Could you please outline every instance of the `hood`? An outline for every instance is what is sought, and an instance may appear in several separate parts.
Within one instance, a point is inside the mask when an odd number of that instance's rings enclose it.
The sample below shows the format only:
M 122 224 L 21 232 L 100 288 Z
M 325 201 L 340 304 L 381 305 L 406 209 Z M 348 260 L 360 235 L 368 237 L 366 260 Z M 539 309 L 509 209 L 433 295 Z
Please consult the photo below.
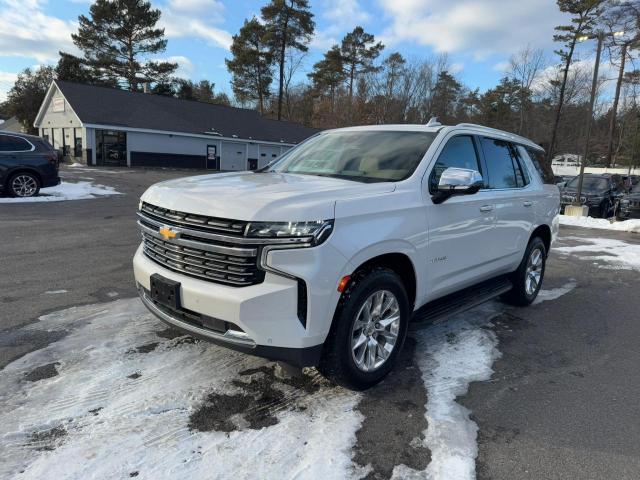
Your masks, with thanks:
M 165 181 L 152 186 L 143 195 L 140 199 L 151 204 L 178 211 L 223 218 L 260 221 L 305 221 L 335 218 L 335 201 L 354 197 L 386 193 L 394 190 L 395 184 L 391 182 L 365 183 L 341 179 L 308 175 L 271 173 L 239 172 L 197 176 Z
M 582 194 L 584 196 L 601 196 L 605 195 L 606 191 L 599 189 L 590 189 L 583 185 Z M 561 193 L 575 195 L 577 194 L 577 188 L 564 188 Z

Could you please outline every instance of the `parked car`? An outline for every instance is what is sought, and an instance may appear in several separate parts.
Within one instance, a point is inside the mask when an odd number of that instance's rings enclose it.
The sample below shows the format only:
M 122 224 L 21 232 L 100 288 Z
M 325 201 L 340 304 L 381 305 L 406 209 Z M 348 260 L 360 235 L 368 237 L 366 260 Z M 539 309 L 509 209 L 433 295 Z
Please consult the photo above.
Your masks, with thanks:
M 621 199 L 620 204 L 618 215 L 618 218 L 622 220 L 632 218 L 640 218 L 640 183 L 636 183 L 631 189 L 632 190 Z
M 608 218 L 615 216 L 618 209 L 620 199 L 623 193 L 622 180 L 620 175 L 602 174 L 584 174 L 580 204 L 588 206 L 588 214 L 593 217 Z M 561 200 L 561 210 L 563 213 L 566 206 L 576 203 L 577 192 L 580 176 L 577 176 L 568 182 L 562 191 Z
M 413 125 L 356 127 L 322 132 L 299 145 L 262 171 L 218 174 L 166 181 L 150 187 L 141 198 L 138 215 L 143 240 L 133 260 L 136 282 L 143 303 L 161 320 L 185 332 L 237 350 L 300 367 L 314 366 L 337 383 L 360 389 L 377 383 L 391 370 L 402 347 L 410 320 L 419 327 L 500 295 L 508 302 L 524 306 L 535 300 L 543 280 L 547 255 L 558 229 L 559 191 L 544 169 L 542 149 L 525 138 L 475 125 L 442 126 L 431 122 L 426 126 Z
M 60 179 L 58 174 L 59 160 L 58 152 L 45 140 L 39 137 L 25 134 L 0 132 L 0 193 L 16 197 L 28 197 L 37 195 L 41 188 L 51 187 L 60 184 Z
M 555 175 L 554 177 L 554 181 L 556 185 L 560 188 L 564 188 L 569 181 L 574 178 L 574 176 L 560 175 Z

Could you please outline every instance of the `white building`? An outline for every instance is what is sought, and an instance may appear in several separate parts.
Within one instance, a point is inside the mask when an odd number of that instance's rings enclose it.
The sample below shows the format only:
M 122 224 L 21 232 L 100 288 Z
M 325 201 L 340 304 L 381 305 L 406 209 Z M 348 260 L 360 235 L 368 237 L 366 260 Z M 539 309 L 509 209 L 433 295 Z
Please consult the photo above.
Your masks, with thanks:
M 255 111 L 170 97 L 74 83 L 55 80 L 50 86 L 34 123 L 41 136 L 48 139 L 56 149 L 63 151 L 67 160 L 92 165 L 196 168 L 218 170 L 243 170 L 260 168 L 276 158 L 285 151 L 318 131 L 298 124 L 267 119 Z

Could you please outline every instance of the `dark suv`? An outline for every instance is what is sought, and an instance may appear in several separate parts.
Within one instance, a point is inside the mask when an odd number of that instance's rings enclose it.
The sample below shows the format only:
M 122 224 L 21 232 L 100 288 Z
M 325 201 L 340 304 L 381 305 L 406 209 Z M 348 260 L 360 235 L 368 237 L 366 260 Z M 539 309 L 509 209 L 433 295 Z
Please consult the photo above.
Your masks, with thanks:
M 45 140 L 39 137 L 17 133 L 0 131 L 0 193 L 16 197 L 28 197 L 37 195 L 41 188 L 54 186 L 60 184 L 60 179 L 58 175 L 59 157 L 58 152 Z
M 590 216 L 595 217 L 608 218 L 616 215 L 617 210 L 620 198 L 623 194 L 622 181 L 621 177 L 617 175 L 604 174 L 600 175 L 592 174 L 585 174 L 583 182 L 580 204 L 588 206 Z M 562 190 L 561 201 L 561 212 L 564 213 L 565 206 L 574 203 L 576 199 L 579 179 L 578 175 L 566 184 Z

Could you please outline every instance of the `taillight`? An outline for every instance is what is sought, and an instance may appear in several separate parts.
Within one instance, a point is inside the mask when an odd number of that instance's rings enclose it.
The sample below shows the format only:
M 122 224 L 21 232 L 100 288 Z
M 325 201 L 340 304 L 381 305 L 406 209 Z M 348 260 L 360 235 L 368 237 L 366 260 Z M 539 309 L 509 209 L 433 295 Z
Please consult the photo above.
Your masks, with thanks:
M 50 164 L 56 168 L 58 168 L 58 156 L 56 152 L 55 151 L 53 152 L 48 152 L 47 155 L 47 159 Z

